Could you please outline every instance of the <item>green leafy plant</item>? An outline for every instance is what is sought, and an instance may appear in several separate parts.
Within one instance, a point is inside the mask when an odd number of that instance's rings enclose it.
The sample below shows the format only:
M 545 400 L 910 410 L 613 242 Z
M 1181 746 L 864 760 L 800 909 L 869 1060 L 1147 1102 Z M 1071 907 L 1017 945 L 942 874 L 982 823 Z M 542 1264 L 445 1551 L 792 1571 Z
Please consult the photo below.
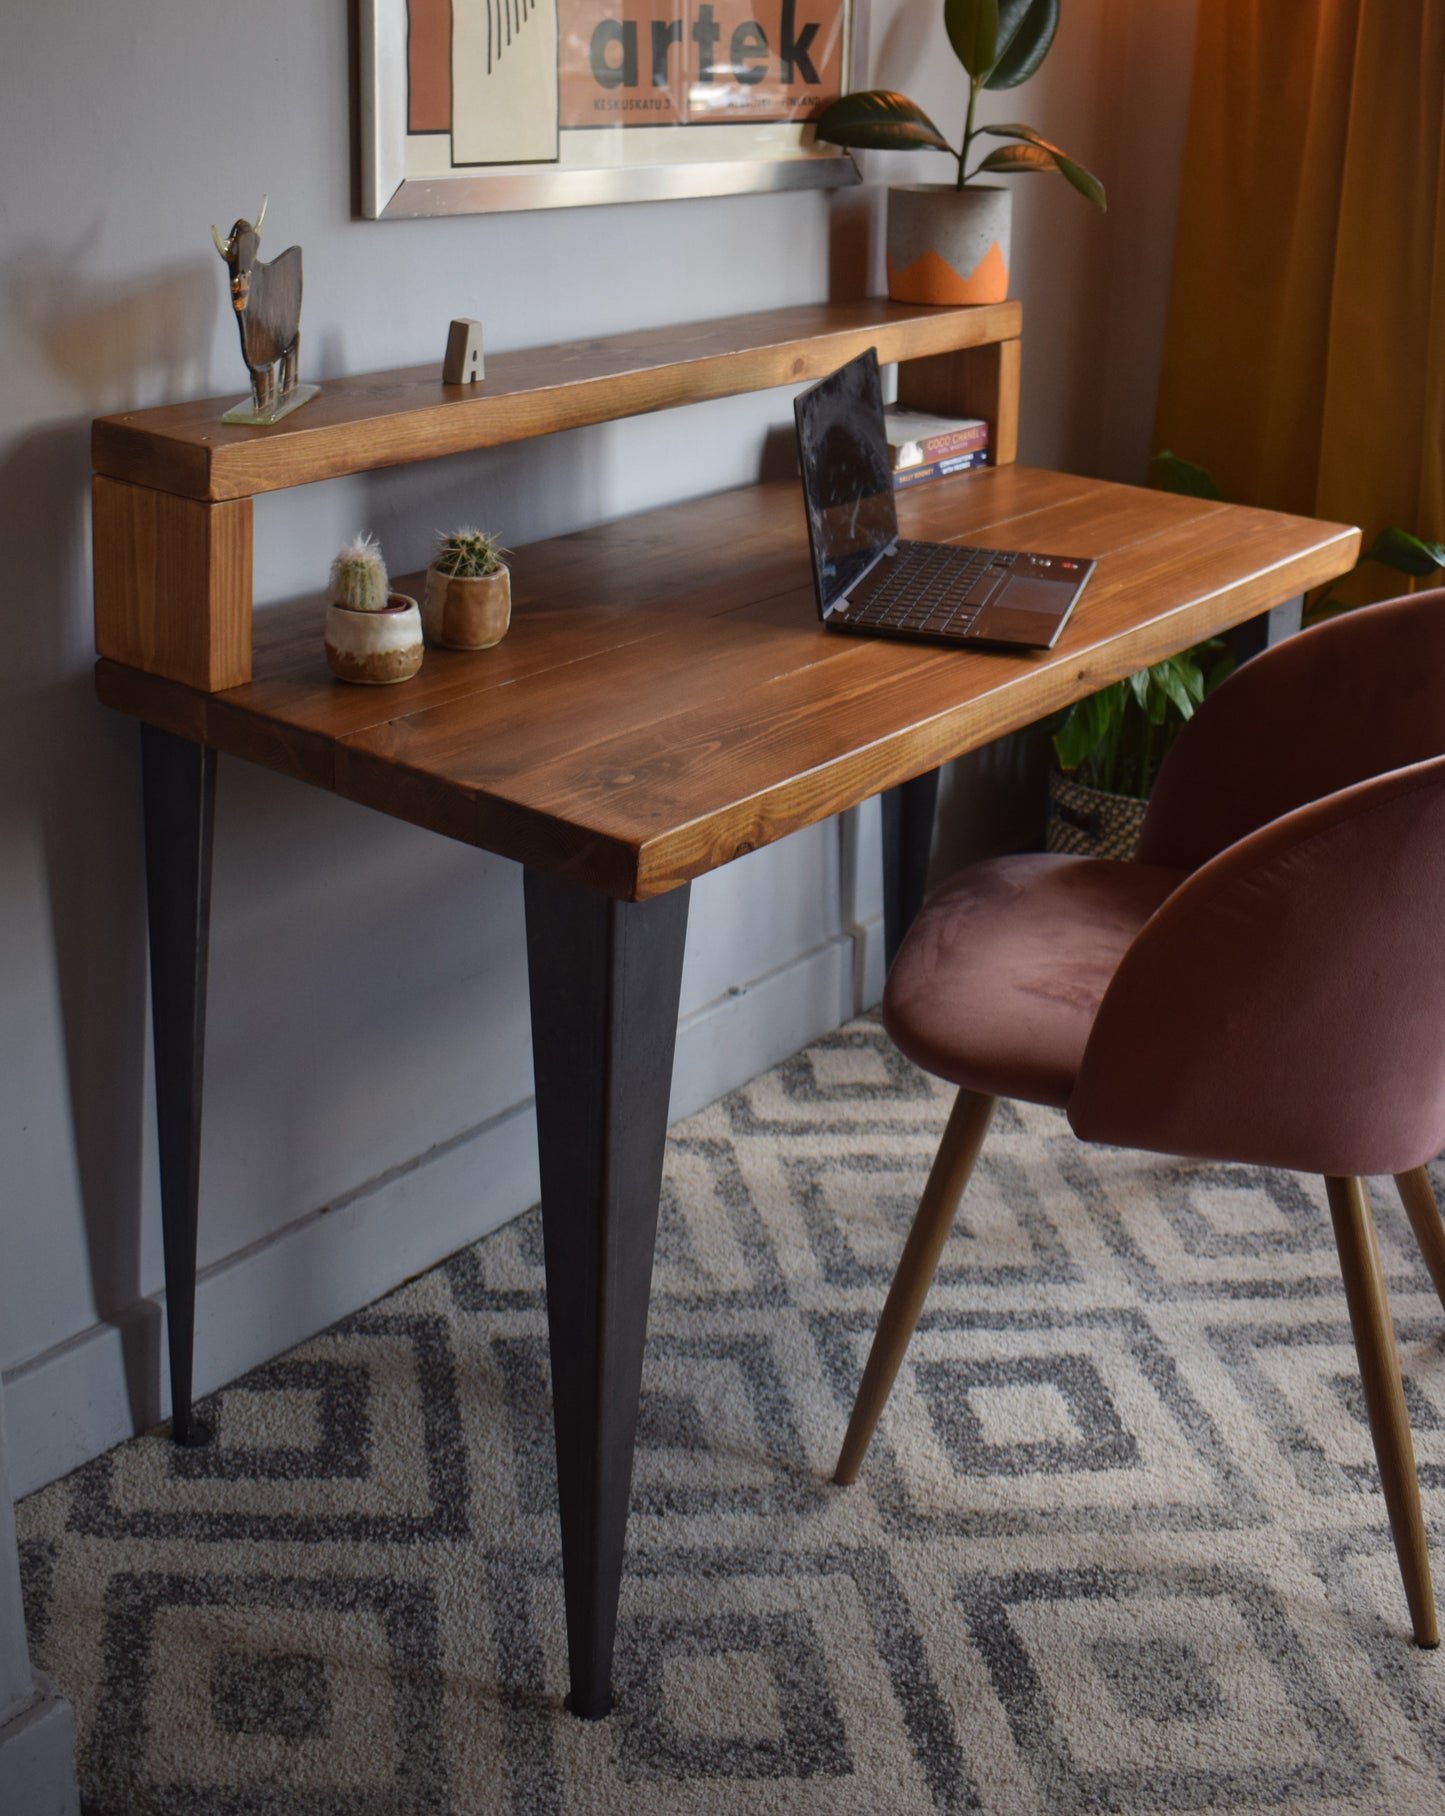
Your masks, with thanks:
M 918 105 L 899 93 L 871 89 L 840 97 L 814 123 L 817 138 L 847 148 L 879 150 L 935 148 L 956 159 L 958 189 L 979 175 L 1057 171 L 1100 210 L 1107 206 L 1103 184 L 1084 167 L 1029 126 L 1019 123 L 975 125 L 975 110 L 980 91 L 1015 88 L 1035 73 L 1051 46 L 1058 24 L 1060 0 L 943 0 L 943 19 L 951 46 L 970 83 L 961 144 L 957 150 Z M 970 168 L 968 163 L 980 136 L 1012 141 L 988 151 Z
M 1233 665 L 1224 640 L 1216 637 L 1129 676 L 1070 706 L 1052 737 L 1056 759 L 1064 772 L 1081 771 L 1081 780 L 1108 793 L 1147 798 L 1163 760 L 1184 722 Z
M 505 552 L 495 535 L 474 528 L 466 527 L 452 532 L 440 534 L 432 565 L 441 574 L 450 578 L 482 578 L 502 570 Z
M 379 612 L 388 608 L 389 582 L 386 565 L 379 546 L 370 535 L 359 534 L 337 554 L 331 567 L 328 602 L 355 611 Z

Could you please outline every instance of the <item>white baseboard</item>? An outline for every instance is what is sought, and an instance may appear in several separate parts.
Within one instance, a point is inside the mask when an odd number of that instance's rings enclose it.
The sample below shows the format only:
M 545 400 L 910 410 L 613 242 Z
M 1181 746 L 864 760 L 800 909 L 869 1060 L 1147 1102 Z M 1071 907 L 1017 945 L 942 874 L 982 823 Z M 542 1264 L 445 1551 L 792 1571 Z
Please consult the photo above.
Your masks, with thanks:
M 881 913 L 854 928 L 854 1000 L 850 1014 L 857 1015 L 877 1007 L 882 998 L 887 969 L 884 922 Z
M 195 1393 L 202 1396 L 304 1340 L 499 1226 L 538 1200 L 533 1103 L 530 1098 L 360 1188 L 330 1207 L 301 1216 L 284 1230 L 203 1270 L 197 1281 Z M 874 918 L 688 1014 L 679 1025 L 670 1114 L 675 1122 L 747 1081 L 877 999 L 865 993 L 882 977 L 882 923 Z M 163 1295 L 141 1302 L 128 1326 L 130 1347 L 148 1349 L 143 1369 L 148 1404 L 133 1406 L 128 1393 L 123 1334 L 115 1324 L 97 1324 L 4 1374 L 11 1492 L 22 1497 L 169 1415 L 169 1385 L 164 1356 Z

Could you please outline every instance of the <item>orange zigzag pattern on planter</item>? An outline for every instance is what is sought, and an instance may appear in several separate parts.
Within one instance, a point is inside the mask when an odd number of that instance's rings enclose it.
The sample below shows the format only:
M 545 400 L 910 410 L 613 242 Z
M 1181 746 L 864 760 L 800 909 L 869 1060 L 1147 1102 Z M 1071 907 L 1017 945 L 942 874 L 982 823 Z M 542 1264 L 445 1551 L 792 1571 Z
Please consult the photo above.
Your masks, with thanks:
M 969 275 L 962 276 L 936 252 L 930 249 L 901 270 L 887 258 L 888 295 L 895 300 L 931 304 L 978 304 L 1005 300 L 1008 289 L 1008 271 L 999 244 L 995 241 Z

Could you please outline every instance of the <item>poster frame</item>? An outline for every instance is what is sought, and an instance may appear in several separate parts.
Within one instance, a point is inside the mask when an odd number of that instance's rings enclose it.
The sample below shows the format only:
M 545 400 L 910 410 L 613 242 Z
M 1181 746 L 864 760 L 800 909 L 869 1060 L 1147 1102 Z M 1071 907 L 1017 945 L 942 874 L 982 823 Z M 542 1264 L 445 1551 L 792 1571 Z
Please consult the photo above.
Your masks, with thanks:
M 750 125 L 740 155 L 702 161 L 693 156 L 668 159 L 664 132 L 653 132 L 647 162 L 585 166 L 453 170 L 423 177 L 407 174 L 407 0 L 359 0 L 359 116 L 361 160 L 361 215 L 368 219 L 416 218 L 839 187 L 861 181 L 853 156 L 837 147 L 812 144 L 806 130 L 789 121 Z M 841 0 L 845 33 L 845 93 L 867 63 L 867 0 Z

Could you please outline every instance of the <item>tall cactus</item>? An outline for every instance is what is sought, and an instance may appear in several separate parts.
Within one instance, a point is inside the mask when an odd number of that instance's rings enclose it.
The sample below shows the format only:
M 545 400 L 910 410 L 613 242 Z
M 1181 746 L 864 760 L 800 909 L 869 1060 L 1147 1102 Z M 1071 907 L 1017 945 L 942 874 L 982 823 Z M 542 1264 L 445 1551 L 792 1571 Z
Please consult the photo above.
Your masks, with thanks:
M 386 609 L 389 595 L 389 580 L 386 566 L 378 543 L 368 534 L 359 534 L 337 554 L 331 568 L 328 602 L 356 611 L 375 612 Z

